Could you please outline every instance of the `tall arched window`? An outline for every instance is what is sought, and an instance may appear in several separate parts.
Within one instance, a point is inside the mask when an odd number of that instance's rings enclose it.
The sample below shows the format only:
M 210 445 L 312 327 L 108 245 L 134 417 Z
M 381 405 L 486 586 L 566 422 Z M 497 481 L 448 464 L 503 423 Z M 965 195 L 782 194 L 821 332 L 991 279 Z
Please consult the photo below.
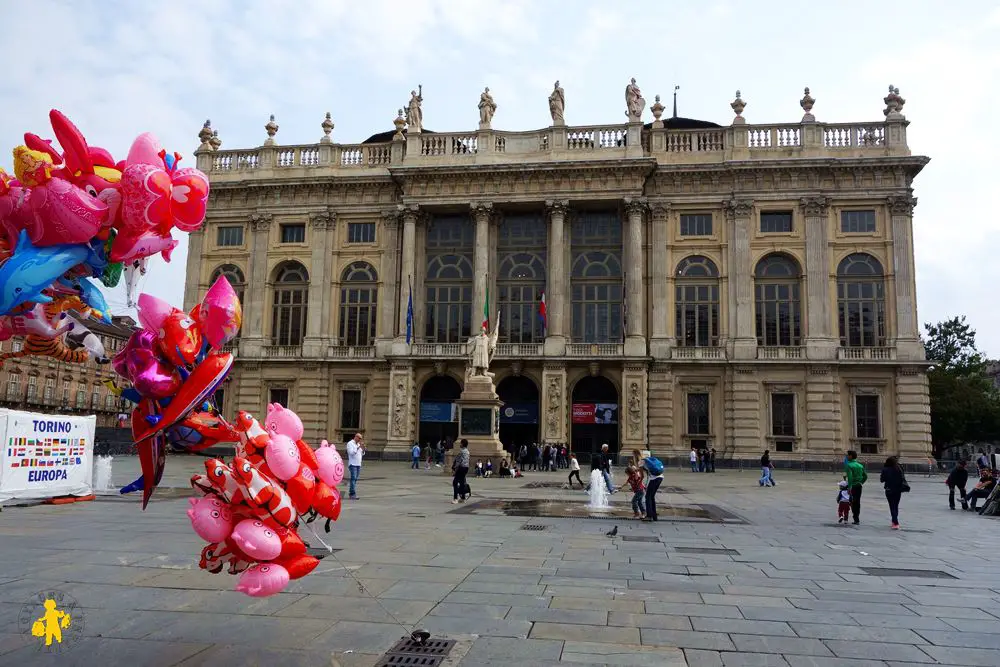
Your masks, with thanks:
M 616 212 L 580 212 L 572 224 L 571 231 L 571 245 L 572 263 L 571 267 L 572 337 L 575 342 L 596 343 L 617 343 L 622 341 L 624 312 L 623 307 L 623 275 L 621 263 L 622 233 L 621 222 Z
M 683 259 L 678 265 L 675 277 L 675 323 L 677 345 L 681 347 L 713 347 L 719 344 L 719 275 L 716 265 L 709 258 L 702 256 L 693 256 Z
M 302 344 L 305 335 L 309 284 L 308 271 L 298 262 L 288 262 L 278 267 L 274 284 L 274 295 L 271 336 L 273 345 L 284 346 L 297 346 Z
M 755 269 L 755 308 L 757 345 L 762 346 L 801 346 L 801 304 L 800 297 L 801 273 L 798 263 L 793 259 L 783 254 L 772 254 L 766 256 L 759 261 Z
M 376 334 L 377 300 L 377 271 L 369 263 L 359 261 L 353 263 L 344 270 L 341 281 L 340 322 L 340 344 L 350 346 L 368 346 L 372 344 Z
M 213 273 L 209 285 L 211 286 L 221 276 L 225 276 L 235 292 L 242 306 L 244 303 L 244 297 L 246 284 L 244 274 L 240 268 L 231 264 L 226 264 L 219 266 Z M 239 337 L 240 333 L 238 330 L 236 337 Z
M 426 294 L 426 308 L 425 335 L 428 342 L 450 343 L 465 342 L 471 336 L 473 289 L 472 283 L 473 273 L 472 255 L 474 240 L 474 229 L 467 217 L 434 218 L 429 225 L 426 236 L 427 271 L 425 280 Z
M 884 346 L 886 342 L 885 295 L 884 273 L 881 263 L 874 257 L 865 253 L 857 253 L 846 256 L 840 263 L 837 270 L 838 312 L 840 343 L 841 347 L 871 347 Z
M 543 216 L 537 214 L 505 216 L 499 227 L 498 249 L 500 262 L 497 282 L 499 307 L 501 312 L 499 337 L 502 342 L 521 343 L 543 342 L 544 337 L 544 326 L 539 314 L 540 299 L 545 288 L 546 273 L 547 229 Z

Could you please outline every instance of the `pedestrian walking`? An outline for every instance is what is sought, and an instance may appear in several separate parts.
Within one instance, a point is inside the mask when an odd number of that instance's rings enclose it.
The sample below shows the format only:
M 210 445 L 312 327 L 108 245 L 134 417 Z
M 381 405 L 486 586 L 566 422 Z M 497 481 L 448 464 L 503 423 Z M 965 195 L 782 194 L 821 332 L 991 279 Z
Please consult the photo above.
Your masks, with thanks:
M 580 466 L 575 453 L 570 453 L 569 456 L 570 460 L 569 461 L 570 472 L 568 478 L 568 482 L 571 488 L 573 488 L 573 478 L 575 477 L 580 484 L 581 488 L 585 486 L 580 477 Z
M 600 469 L 609 494 L 613 494 L 615 491 L 613 484 L 611 473 L 611 457 L 609 451 L 609 445 L 605 443 L 602 445 L 598 460 Z
M 843 479 L 838 485 L 838 494 L 837 498 L 838 508 L 838 523 L 845 523 L 849 520 L 850 506 L 851 508 L 850 497 L 850 491 L 847 480 Z
M 360 474 L 363 458 L 366 452 L 362 434 L 356 433 L 352 439 L 346 444 L 346 450 L 348 455 L 349 483 L 349 499 L 357 500 L 356 487 Z
M 960 499 L 963 510 L 968 509 L 966 487 L 968 479 L 968 473 L 966 461 L 963 459 L 958 462 L 949 474 L 946 483 L 949 489 L 949 506 L 951 510 L 955 510 L 955 491 L 958 490 L 960 494 Z
M 419 469 L 421 449 L 418 442 L 414 442 L 414 443 L 411 449 L 411 456 L 412 460 L 411 465 L 411 469 Z
M 904 473 L 895 456 L 889 456 L 885 462 L 879 479 L 883 483 L 891 517 L 891 527 L 894 531 L 900 528 L 898 520 L 899 506 L 902 494 L 908 492 L 910 488 L 905 478 Z
M 715 448 L 711 448 L 709 452 L 709 458 L 710 472 L 715 473 L 716 471 L 716 452 Z
M 467 495 L 471 495 L 471 491 L 468 486 L 467 479 L 470 463 L 470 456 L 467 439 L 463 438 L 460 442 L 460 448 L 453 461 L 453 499 L 452 504 L 458 504 L 460 501 L 465 502 Z
M 652 456 L 644 458 L 643 463 L 648 479 L 646 485 L 646 493 L 645 502 L 646 516 L 642 521 L 658 521 L 658 517 L 656 507 L 656 494 L 663 480 L 664 467 L 662 461 Z
M 863 465 L 857 459 L 857 452 L 850 449 L 847 453 L 847 463 L 845 466 L 845 473 L 851 492 L 851 506 L 853 517 L 853 524 L 858 525 L 860 522 L 860 504 L 862 495 L 863 485 L 867 480 L 867 474 Z
M 772 470 L 772 466 L 769 453 L 769 450 L 765 450 L 760 460 L 761 472 L 761 476 L 759 480 L 759 486 L 764 487 L 773 487 L 774 483 L 771 472 Z
M 691 472 L 698 472 L 698 460 L 699 460 L 697 448 L 693 445 L 689 457 L 690 458 Z
M 646 514 L 645 499 L 645 493 L 646 489 L 643 483 L 643 474 L 641 470 L 631 464 L 626 467 L 627 482 L 621 486 L 619 490 L 623 490 L 627 484 L 633 492 L 633 497 L 631 502 L 634 518 L 645 518 Z

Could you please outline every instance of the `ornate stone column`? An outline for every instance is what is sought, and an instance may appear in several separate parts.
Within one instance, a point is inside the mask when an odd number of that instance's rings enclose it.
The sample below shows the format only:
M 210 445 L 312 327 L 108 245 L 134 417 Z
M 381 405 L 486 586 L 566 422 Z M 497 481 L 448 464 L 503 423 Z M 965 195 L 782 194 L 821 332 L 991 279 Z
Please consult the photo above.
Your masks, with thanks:
M 887 453 L 897 454 L 905 460 L 914 463 L 925 463 L 932 451 L 930 411 L 928 381 L 926 374 L 921 367 L 905 366 L 898 369 L 895 378 L 895 439 L 898 444 L 898 448 Z
M 416 227 L 419 216 L 419 210 L 417 206 L 400 207 L 401 211 L 403 224 L 401 257 L 402 267 L 400 274 L 400 287 L 401 303 L 407 304 L 411 289 L 415 287 L 416 233 Z M 409 350 L 405 346 L 405 342 L 407 322 L 407 308 L 404 306 L 399 309 L 399 316 L 396 343 L 394 347 L 394 354 L 407 354 Z M 414 312 L 416 312 L 422 299 L 415 290 L 413 294 Z M 403 348 L 398 347 L 401 342 Z
M 494 215 L 492 202 L 479 202 L 469 205 L 475 225 L 474 258 L 473 309 L 471 322 L 473 335 L 479 332 L 483 317 L 488 281 L 490 250 L 490 222 Z M 496 312 L 496 294 L 491 297 L 490 310 Z M 495 316 L 491 311 L 489 318 L 492 326 Z
M 391 353 L 392 342 L 396 333 L 397 295 L 402 294 L 399 302 L 405 312 L 408 294 L 405 289 L 400 290 L 398 283 L 399 259 L 399 232 L 401 216 L 401 207 L 383 211 L 381 215 L 382 219 L 383 236 L 381 244 L 382 253 L 380 258 L 379 275 L 380 288 L 378 296 L 379 304 L 378 334 L 376 340 L 376 354 L 381 358 Z
M 647 385 L 647 369 L 645 364 L 630 364 L 626 363 L 623 370 L 622 392 L 622 405 L 619 411 L 623 425 L 622 431 L 621 452 L 626 455 L 630 453 L 632 449 L 645 449 L 648 442 L 647 409 L 648 394 Z
M 571 400 L 567 394 L 565 365 L 561 364 L 545 364 L 543 369 L 541 423 L 542 438 L 545 444 L 553 445 L 561 445 L 569 442 L 568 424 Z
M 413 366 L 409 363 L 394 363 L 390 370 L 390 378 L 388 428 L 388 436 L 385 451 L 402 452 L 408 452 L 414 441 L 414 433 L 416 400 Z
M 248 271 L 250 275 L 248 288 L 245 292 L 245 306 L 244 317 L 245 331 L 241 341 L 241 352 L 248 356 L 260 356 L 263 351 L 264 340 L 263 321 L 266 298 L 267 272 L 267 259 L 270 229 L 274 215 L 265 211 L 257 211 L 249 215 L 248 221 L 251 232 L 251 244 Z
M 674 415 L 674 377 L 672 368 L 668 363 L 656 362 L 650 368 L 647 378 L 647 393 L 648 399 L 647 414 L 647 434 L 649 445 L 655 452 L 684 452 L 683 442 L 679 441 L 682 429 L 675 428 Z
M 307 319 L 306 334 L 303 345 L 303 353 L 305 357 L 325 357 L 327 344 L 330 337 L 329 325 L 333 300 L 330 293 L 331 278 L 328 258 L 331 253 L 332 232 L 335 228 L 336 214 L 328 210 L 310 212 L 309 219 L 311 238 Z
M 668 290 L 668 264 L 666 257 L 669 233 L 670 202 L 652 204 L 651 211 L 650 230 L 651 242 L 650 259 L 647 263 L 650 283 L 651 328 L 649 349 L 652 356 L 658 359 L 665 359 L 669 357 L 672 339 L 668 330 L 670 300 Z
M 185 284 L 183 304 L 186 312 L 190 312 L 194 305 L 199 302 L 202 277 L 202 260 L 205 231 L 204 227 L 196 231 L 189 233 L 186 269 L 187 280 Z
M 547 253 L 548 269 L 546 293 L 547 331 L 545 343 L 545 356 L 561 356 L 565 353 L 566 341 L 566 324 L 565 319 L 566 305 L 569 286 L 569 275 L 566 261 L 567 253 L 567 245 L 565 241 L 565 232 L 568 204 L 567 200 L 551 200 L 545 202 L 549 220 L 549 232 Z
M 729 269 L 728 274 L 728 293 L 730 336 L 732 343 L 732 358 L 745 360 L 756 359 L 756 336 L 754 324 L 752 270 L 750 252 L 750 240 L 752 236 L 752 224 L 753 200 L 733 197 L 723 203 L 727 219 Z
M 895 287 L 896 321 L 895 341 L 898 359 L 917 360 L 924 360 L 924 349 L 920 341 L 915 290 L 914 257 L 912 238 L 912 214 L 918 200 L 908 192 L 904 194 L 887 198 L 887 204 L 891 219 L 891 229 L 893 244 L 893 270 Z
M 803 456 L 814 460 L 820 457 L 834 457 L 835 462 L 849 447 L 846 439 L 842 437 L 841 390 L 839 377 L 835 366 L 809 366 L 806 384 L 806 413 L 805 436 L 801 449 Z
M 806 337 L 805 341 L 808 359 L 831 360 L 836 357 L 837 342 L 832 335 L 832 310 L 830 293 L 829 212 L 830 199 L 823 196 L 811 196 L 800 199 L 800 210 L 804 217 L 806 247 L 805 286 L 806 297 L 804 300 L 807 310 L 803 319 L 806 324 Z
M 644 283 L 645 266 L 643 250 L 643 241 L 644 233 L 643 226 L 645 213 L 649 208 L 645 198 L 630 198 L 623 201 L 627 220 L 625 240 L 623 250 L 625 272 L 625 304 L 627 308 L 625 339 L 625 354 L 629 356 L 645 356 L 647 352 L 645 333 L 645 295 L 643 287 Z

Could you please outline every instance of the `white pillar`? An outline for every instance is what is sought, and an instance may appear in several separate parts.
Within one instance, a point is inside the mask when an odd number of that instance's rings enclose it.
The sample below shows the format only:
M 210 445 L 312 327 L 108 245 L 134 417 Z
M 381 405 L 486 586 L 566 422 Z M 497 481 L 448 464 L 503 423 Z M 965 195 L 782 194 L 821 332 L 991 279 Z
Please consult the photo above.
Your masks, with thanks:
M 837 345 L 832 333 L 832 309 L 830 301 L 829 199 L 821 196 L 801 198 L 800 207 L 804 219 L 806 247 L 805 284 L 806 297 L 804 301 L 807 311 L 803 319 L 806 324 L 806 341 L 807 354 L 810 359 L 831 360 L 835 358 Z
M 752 223 L 753 201 L 749 199 L 740 199 L 734 198 L 724 202 L 728 226 L 728 252 L 729 266 L 728 277 L 730 338 L 732 342 L 732 359 L 754 359 L 756 355 L 756 334 L 754 324 L 752 270 L 750 252 L 750 240 L 752 236 Z
M 627 221 L 624 248 L 624 268 L 626 272 L 625 299 L 627 309 L 625 354 L 631 356 L 645 356 L 647 352 L 645 336 L 645 294 L 643 289 L 645 270 L 643 247 L 644 229 L 644 215 L 648 208 L 645 198 L 625 199 L 625 209 Z
M 561 356 L 565 353 L 566 337 L 565 315 L 568 290 L 568 274 L 567 270 L 565 232 L 568 204 L 568 200 L 546 201 L 546 208 L 549 220 L 549 233 L 547 253 L 547 262 L 548 266 L 546 291 L 547 329 L 545 352 L 547 356 Z
M 479 331 L 483 318 L 488 280 L 490 248 L 490 221 L 494 213 L 492 202 L 478 202 L 470 206 L 475 225 L 474 260 L 473 309 L 471 323 L 472 329 L 471 334 L 476 335 Z M 496 310 L 496 295 L 492 295 L 490 306 L 491 312 Z M 495 316 L 490 312 L 489 317 L 492 326 Z
M 402 268 L 400 276 L 400 285 L 401 303 L 407 303 L 414 280 L 416 252 L 416 227 L 419 211 L 416 206 L 403 207 L 402 213 L 403 225 L 403 236 L 401 256 Z M 400 340 L 405 343 L 407 321 L 407 308 L 404 306 L 399 309 L 399 318 L 398 335 Z M 413 295 L 415 313 L 418 307 L 419 296 L 415 291 Z
M 651 209 L 650 234 L 651 244 L 648 266 L 650 285 L 651 327 L 650 353 L 653 357 L 664 359 L 669 357 L 669 350 L 672 338 L 668 332 L 669 309 L 672 302 L 668 292 L 668 274 L 667 249 L 669 234 L 670 202 L 654 204 Z
M 376 339 L 376 355 L 382 358 L 391 352 L 391 344 L 396 332 L 397 294 L 401 294 L 400 302 L 405 310 L 408 294 L 405 288 L 401 289 L 398 284 L 399 252 L 399 222 L 401 218 L 401 207 L 382 212 L 382 252 L 379 269 L 379 281 L 380 287 L 378 295 L 379 303 L 378 335 Z

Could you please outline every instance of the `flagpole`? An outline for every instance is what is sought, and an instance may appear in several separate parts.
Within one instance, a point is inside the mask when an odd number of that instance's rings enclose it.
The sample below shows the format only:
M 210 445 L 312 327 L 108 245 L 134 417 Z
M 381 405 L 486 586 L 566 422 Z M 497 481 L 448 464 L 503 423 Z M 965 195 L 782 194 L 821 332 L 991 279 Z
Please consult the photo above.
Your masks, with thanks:
M 626 340 L 626 335 L 628 311 L 627 273 L 623 271 L 622 288 L 623 301 L 622 316 L 622 343 L 624 344 Z

